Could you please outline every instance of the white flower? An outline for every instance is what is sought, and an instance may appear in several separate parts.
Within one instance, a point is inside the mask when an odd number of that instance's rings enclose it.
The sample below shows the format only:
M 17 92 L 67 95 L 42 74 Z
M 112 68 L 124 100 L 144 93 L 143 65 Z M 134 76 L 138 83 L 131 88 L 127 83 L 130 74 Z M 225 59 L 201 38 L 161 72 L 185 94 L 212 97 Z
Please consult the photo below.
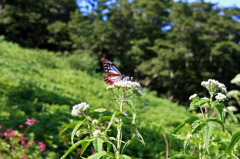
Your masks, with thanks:
M 93 125 L 97 125 L 98 124 L 98 120 L 94 119 L 92 122 Z
M 218 81 L 213 79 L 208 79 L 210 80 L 201 82 L 201 85 L 206 88 L 211 92 L 215 93 L 220 89 L 222 92 L 227 93 L 227 91 L 225 85 L 219 82 Z
M 76 133 L 76 136 L 79 137 L 81 132 L 80 131 L 79 129 Z
M 209 99 L 206 97 L 202 97 L 204 98 L 200 98 L 203 99 Z
M 100 130 L 95 130 L 93 133 L 93 135 L 95 138 L 102 134 Z
M 84 104 L 83 111 L 84 111 L 90 107 L 90 105 L 86 104 L 85 106 Z
M 218 93 L 215 97 L 218 101 L 222 101 L 226 99 L 227 98 L 224 94 L 220 93 Z
M 189 99 L 190 100 L 191 100 L 197 97 L 197 94 L 194 94 L 190 96 Z
M 71 111 L 72 116 L 78 116 L 81 112 L 86 110 L 86 109 L 90 107 L 86 102 L 83 102 L 81 103 L 74 106 L 73 105 L 72 113 Z
M 226 108 L 224 108 L 224 112 L 227 112 L 227 109 L 233 112 L 235 112 L 239 110 L 234 106 L 228 106 L 226 110 Z
M 116 82 L 112 85 L 107 87 L 107 89 L 120 88 L 120 87 L 123 88 L 133 88 L 131 89 L 141 87 L 141 85 L 137 82 L 127 81 L 123 81 L 121 80 Z
M 187 138 L 188 139 L 190 139 L 192 136 L 192 134 L 188 133 Z

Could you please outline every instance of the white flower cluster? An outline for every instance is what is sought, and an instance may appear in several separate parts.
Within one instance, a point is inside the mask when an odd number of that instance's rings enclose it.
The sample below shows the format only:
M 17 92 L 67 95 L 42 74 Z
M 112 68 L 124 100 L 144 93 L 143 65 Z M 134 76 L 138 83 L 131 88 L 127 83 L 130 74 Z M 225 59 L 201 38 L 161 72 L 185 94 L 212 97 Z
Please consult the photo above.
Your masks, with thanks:
M 85 102 L 83 102 L 77 105 L 73 106 L 72 113 L 71 111 L 72 116 L 77 116 L 83 111 L 84 111 L 90 107 L 90 105 L 89 105 Z
M 201 82 L 201 85 L 206 88 L 211 92 L 214 92 L 215 93 L 220 89 L 222 92 L 227 93 L 227 91 L 225 85 L 221 83 L 216 80 L 212 79 L 207 80 L 209 81 L 205 81 Z
M 101 135 L 103 135 L 103 132 L 102 134 L 100 130 L 95 130 L 93 133 L 93 137 L 95 137 L 95 138 Z
M 94 119 L 93 121 L 92 119 L 92 124 L 95 125 L 99 124 L 98 123 L 98 120 Z
M 223 101 L 227 98 L 224 94 L 220 93 L 216 93 L 218 94 L 214 97 L 219 101 Z
M 131 89 L 140 87 L 142 86 L 137 82 L 127 81 L 121 81 L 123 80 L 115 82 L 113 85 L 107 87 L 107 89 L 120 88 L 133 88 Z
M 197 97 L 197 94 L 194 94 L 190 96 L 189 99 L 190 100 L 191 100 Z

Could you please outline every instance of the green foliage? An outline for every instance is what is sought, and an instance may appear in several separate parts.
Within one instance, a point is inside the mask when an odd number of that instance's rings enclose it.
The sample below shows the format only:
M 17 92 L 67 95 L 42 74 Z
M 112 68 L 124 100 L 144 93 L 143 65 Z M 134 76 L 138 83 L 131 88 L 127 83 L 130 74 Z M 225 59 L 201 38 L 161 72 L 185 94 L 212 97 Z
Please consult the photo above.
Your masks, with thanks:
M 89 75 L 85 72 L 78 70 L 73 70 L 71 65 L 67 57 L 60 57 L 53 54 L 55 53 L 41 50 L 24 49 L 15 44 L 1 40 L 0 41 L 0 107 L 0 121 L 1 125 L 11 128 L 15 128 L 28 117 L 38 119 L 36 126 L 31 129 L 38 141 L 44 141 L 47 145 L 47 150 L 41 155 L 56 158 L 60 158 L 67 148 L 71 147 L 70 133 L 69 130 L 71 127 L 73 129 L 75 125 L 69 125 L 68 129 L 61 133 L 62 138 L 58 137 L 59 132 L 74 118 L 71 115 L 71 107 L 76 104 L 84 101 L 88 102 L 95 111 L 92 117 L 96 117 L 95 112 L 113 111 L 117 106 L 111 101 L 106 108 L 105 106 L 111 98 L 111 94 L 106 89 L 106 85 L 103 79 L 103 75 L 94 74 Z M 127 156 L 134 156 L 140 158 L 162 158 L 165 154 L 165 144 L 162 136 L 162 132 L 170 134 L 176 126 L 191 115 L 184 108 L 172 103 L 165 99 L 161 99 L 157 97 L 155 92 L 151 92 L 147 89 L 143 89 L 143 97 L 137 97 L 133 100 L 138 118 L 136 124 L 140 124 L 138 130 L 144 138 L 146 145 L 132 143 L 125 152 Z M 85 151 L 87 154 L 91 154 L 90 150 L 93 146 L 90 144 Z M 106 118 L 100 117 L 99 121 L 111 120 L 111 116 Z M 132 111 L 130 107 L 126 107 L 126 113 L 130 115 Z M 123 127 L 123 133 L 129 133 L 129 127 Z M 70 153 L 73 157 L 77 152 L 73 151 Z M 123 137 L 124 140 L 129 141 L 128 137 Z M 67 146 L 62 146 L 64 142 Z M 182 148 L 178 146 L 178 151 Z M 166 136 L 170 139 L 170 135 Z M 76 137 L 73 141 L 76 142 Z
M 214 145 L 218 145 L 220 150 L 220 145 L 224 145 L 226 148 L 226 140 L 225 143 L 222 137 L 216 138 L 214 130 L 219 124 L 224 132 L 225 128 L 229 134 L 232 135 L 232 133 L 226 125 L 225 122 L 226 122 L 225 118 L 226 118 L 225 112 L 228 112 L 234 121 L 238 122 L 236 116 L 229 110 L 225 106 L 222 102 L 228 98 L 223 94 L 217 92 L 222 92 L 227 93 L 225 85 L 213 79 L 209 79 L 208 81 L 204 81 L 200 84 L 207 89 L 210 95 L 209 99 L 205 97 L 203 98 L 199 98 L 196 93 L 188 98 L 191 100 L 190 109 L 188 110 L 193 110 L 199 108 L 202 114 L 201 115 L 202 119 L 196 117 L 192 117 L 188 119 L 182 124 L 175 128 L 173 132 L 173 136 L 179 139 L 184 140 L 184 151 L 186 154 L 186 149 L 189 144 L 193 144 L 194 148 L 189 157 L 193 156 L 196 146 L 200 150 L 194 154 L 200 158 L 206 158 L 210 157 L 210 148 Z M 231 156 L 235 156 L 238 152 L 237 150 L 230 151 L 234 148 L 233 147 L 239 139 L 239 135 L 237 131 L 237 133 L 233 135 L 232 140 L 228 146 L 227 151 L 222 152 L 222 154 L 213 154 L 216 155 L 224 155 L 231 151 Z M 189 125 L 188 132 L 186 136 L 181 135 L 177 135 L 177 132 L 184 127 L 187 123 Z M 180 158 L 182 154 L 178 154 Z M 219 112 L 217 113 L 213 111 Z M 173 158 L 177 156 L 175 155 Z M 217 107 L 217 109 L 214 108 Z
M 71 48 L 71 43 L 69 38 L 67 25 L 70 18 L 70 13 L 77 9 L 76 0 L 64 0 L 56 1 L 52 0 L 46 1 L 42 0 L 38 1 L 25 1 L 21 0 L 11 1 L 13 0 L 7 1 L 4 0 L 0 2 L 0 5 L 4 7 L 1 9 L 0 27 L 0 35 L 5 35 L 6 39 L 17 42 L 22 45 L 30 47 L 42 47 L 50 49 L 67 49 Z

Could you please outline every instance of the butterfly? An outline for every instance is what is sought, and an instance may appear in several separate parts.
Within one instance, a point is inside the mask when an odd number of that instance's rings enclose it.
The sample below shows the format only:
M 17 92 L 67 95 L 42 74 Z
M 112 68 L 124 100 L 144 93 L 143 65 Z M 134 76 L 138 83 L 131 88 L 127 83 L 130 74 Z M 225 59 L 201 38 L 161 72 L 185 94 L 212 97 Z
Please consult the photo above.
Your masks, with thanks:
M 108 86 L 110 86 L 114 84 L 115 82 L 120 81 L 130 81 L 134 82 L 135 81 L 133 77 L 127 76 L 126 76 L 120 72 L 113 62 L 112 62 L 106 58 L 105 57 L 101 57 L 101 61 L 103 64 L 104 69 L 105 73 L 106 73 L 108 74 L 104 75 L 104 80 Z

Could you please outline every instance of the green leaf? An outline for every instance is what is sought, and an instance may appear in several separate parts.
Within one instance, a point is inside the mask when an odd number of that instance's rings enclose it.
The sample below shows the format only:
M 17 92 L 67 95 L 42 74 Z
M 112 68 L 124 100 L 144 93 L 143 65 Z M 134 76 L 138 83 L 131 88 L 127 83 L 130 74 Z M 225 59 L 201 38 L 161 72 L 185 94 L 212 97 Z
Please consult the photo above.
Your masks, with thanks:
M 106 120 L 111 120 L 111 116 L 103 116 L 99 118 L 98 121 L 100 122 Z
M 76 132 L 81 125 L 87 120 L 85 119 L 82 121 L 78 121 L 78 122 L 75 126 L 71 134 L 71 143 L 74 144 L 73 139 L 74 141 L 74 137 L 76 133 Z
M 240 137 L 240 131 L 237 132 L 233 135 L 231 140 L 228 146 L 226 151 L 229 152 L 230 152 L 238 141 L 239 141 Z
M 170 142 L 170 148 L 172 143 L 173 137 L 173 135 L 177 133 L 184 125 L 185 127 L 185 124 L 191 124 L 199 119 L 198 117 L 193 116 L 189 118 L 185 120 L 186 121 L 182 124 L 179 124 L 174 130 L 171 137 Z
M 107 129 L 104 131 L 107 132 L 108 130 L 111 126 L 114 120 L 116 112 L 114 112 L 108 125 Z
M 103 144 L 103 140 L 101 138 L 97 138 L 93 141 L 93 145 L 96 152 L 98 152 L 102 151 Z
M 138 138 L 140 142 L 142 142 L 145 146 L 145 142 L 141 134 L 138 130 L 137 127 L 136 127 L 133 125 L 128 124 L 124 124 L 124 126 L 126 126 L 132 129 L 134 129 L 134 130 L 136 134 L 135 134 Z
M 211 122 L 207 122 L 207 124 L 203 132 L 203 138 L 205 146 L 206 149 L 209 154 L 209 147 L 211 146 L 209 146 L 211 135 L 212 137 L 212 133 L 214 126 L 215 125 Z
M 191 117 L 187 119 L 186 119 L 184 123 L 179 125 L 174 129 L 173 134 L 175 134 L 186 124 L 190 124 L 198 120 L 200 118 L 193 116 Z
M 97 153 L 88 157 L 88 159 L 99 159 L 103 156 L 107 154 L 109 154 L 105 151 L 101 151 Z
M 100 109 L 95 109 L 91 112 L 104 112 L 108 109 L 102 108 L 98 108 Z
M 216 111 L 222 121 L 225 122 L 225 111 L 224 113 L 223 108 L 220 104 L 216 104 L 214 108 L 215 108 L 218 110 Z
M 227 111 L 230 115 L 234 121 L 234 122 L 238 123 L 238 119 L 237 118 L 233 113 L 233 112 L 228 109 L 224 104 L 222 104 L 223 106 Z
M 110 151 L 112 147 L 111 143 L 107 143 L 107 152 L 111 152 Z
M 131 157 L 126 155 L 122 155 L 124 159 L 134 159 Z
M 190 106 L 189 111 L 193 110 L 199 107 L 208 103 L 209 101 L 209 99 L 202 99 L 198 97 L 194 98 L 190 104 Z
M 228 129 L 224 123 L 224 122 L 221 121 L 217 119 L 209 119 L 209 121 L 215 122 L 221 125 L 224 131 L 225 128 L 228 132 L 228 133 L 232 135 L 232 132 Z
M 198 157 L 196 156 L 192 156 L 184 154 L 179 154 L 172 156 L 168 159 L 198 159 Z
M 78 122 L 79 121 L 75 121 L 71 123 L 66 126 L 59 134 L 60 137 L 63 133 L 64 132 L 70 127 L 71 127 L 77 124 Z
M 69 148 L 65 154 L 61 157 L 61 159 L 65 159 L 65 158 L 68 154 L 72 152 L 72 149 L 73 151 L 76 147 L 85 142 L 89 142 L 88 141 L 90 142 L 96 139 L 94 138 L 89 138 L 91 139 L 88 138 L 83 139 L 85 140 L 81 140 L 77 142 Z
M 197 133 L 202 130 L 202 128 L 206 126 L 206 122 L 201 122 L 203 123 L 199 123 L 195 128 L 192 133 L 193 134 Z
M 85 142 L 82 144 L 81 151 L 81 156 L 83 154 L 91 142 L 90 140 L 89 142 Z
M 135 124 L 135 119 L 136 119 L 136 109 L 135 109 L 135 106 L 133 104 L 131 100 L 128 101 L 128 105 L 130 105 L 133 116 L 133 119 L 132 119 L 132 124 Z M 130 104 L 129 103 L 130 103 Z

